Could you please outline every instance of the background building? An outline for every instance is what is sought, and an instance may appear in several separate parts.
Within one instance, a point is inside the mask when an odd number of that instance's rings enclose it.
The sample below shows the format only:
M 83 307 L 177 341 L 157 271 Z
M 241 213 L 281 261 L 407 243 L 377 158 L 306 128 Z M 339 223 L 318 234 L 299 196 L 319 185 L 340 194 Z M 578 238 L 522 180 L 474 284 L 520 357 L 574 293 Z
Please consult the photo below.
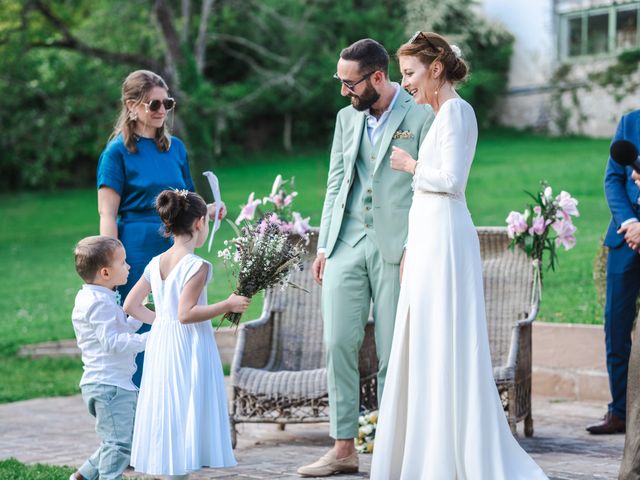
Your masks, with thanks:
M 533 1 L 483 0 L 480 5 L 487 16 L 504 24 L 516 36 L 509 80 L 509 92 L 500 106 L 500 122 L 508 126 L 546 130 L 556 134 L 583 134 L 591 136 L 611 136 L 621 115 L 640 106 L 638 95 L 640 84 L 638 65 L 640 58 L 638 28 L 640 12 L 640 1 L 585 0 L 537 0 Z

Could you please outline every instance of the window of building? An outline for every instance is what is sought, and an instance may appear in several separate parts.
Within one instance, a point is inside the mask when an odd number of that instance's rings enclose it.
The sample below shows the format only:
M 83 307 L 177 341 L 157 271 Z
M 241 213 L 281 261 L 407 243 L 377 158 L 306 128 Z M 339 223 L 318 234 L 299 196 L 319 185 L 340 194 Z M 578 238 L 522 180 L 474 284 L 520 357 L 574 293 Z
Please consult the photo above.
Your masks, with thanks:
M 640 2 L 625 3 L 626 4 L 569 13 L 560 15 L 560 24 L 559 49 L 561 57 L 599 56 L 616 55 L 622 50 L 640 48 L 640 37 L 638 33 L 638 25 L 640 21 Z

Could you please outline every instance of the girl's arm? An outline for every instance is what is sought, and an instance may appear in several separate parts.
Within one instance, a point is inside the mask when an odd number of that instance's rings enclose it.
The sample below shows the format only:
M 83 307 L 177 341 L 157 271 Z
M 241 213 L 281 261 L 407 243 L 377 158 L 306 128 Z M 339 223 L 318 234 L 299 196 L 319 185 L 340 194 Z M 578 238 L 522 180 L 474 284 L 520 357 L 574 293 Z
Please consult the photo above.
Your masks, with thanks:
M 100 234 L 113 237 L 114 238 L 118 238 L 118 232 L 116 220 L 117 214 L 121 199 L 120 195 L 113 189 L 108 187 L 101 187 L 98 191 L 98 209 L 100 220 Z
M 243 313 L 248 307 L 250 302 L 249 298 L 233 294 L 227 299 L 217 303 L 209 305 L 197 305 L 198 299 L 202 291 L 205 286 L 208 273 L 208 265 L 204 262 L 198 271 L 189 279 L 182 290 L 179 301 L 178 310 L 178 320 L 184 324 L 195 323 L 203 321 L 207 321 L 217 316 L 228 312 Z
M 151 287 L 148 281 L 142 276 L 134 286 L 127 296 L 123 306 L 125 313 L 143 322 L 143 323 L 152 324 L 155 318 L 155 313 L 142 304 L 143 302 L 151 291 Z

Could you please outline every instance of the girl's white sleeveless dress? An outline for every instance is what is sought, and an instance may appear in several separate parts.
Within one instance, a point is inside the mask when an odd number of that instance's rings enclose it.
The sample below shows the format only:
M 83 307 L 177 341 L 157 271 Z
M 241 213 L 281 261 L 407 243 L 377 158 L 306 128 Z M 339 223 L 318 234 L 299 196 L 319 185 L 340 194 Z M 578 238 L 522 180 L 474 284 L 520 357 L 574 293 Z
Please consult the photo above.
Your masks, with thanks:
M 211 278 L 211 264 L 194 254 L 186 254 L 163 281 L 160 274 L 159 256 L 154 257 L 146 267 L 143 275 L 151 284 L 156 314 L 146 345 L 144 368 L 136 412 L 132 447 L 131 464 L 137 471 L 153 475 L 183 475 L 204 467 L 228 467 L 236 465 L 231 445 L 229 419 L 223 371 L 210 320 L 189 324 L 181 324 L 177 317 L 179 298 L 184 286 L 204 264 L 208 267 L 207 285 Z M 198 304 L 207 304 L 206 286 L 199 297 Z
M 419 150 L 419 161 L 414 178 L 414 196 L 409 215 L 408 241 L 390 360 L 379 415 L 371 473 L 371 480 L 547 480 L 546 475 L 517 443 L 508 426 L 494 381 L 486 322 L 479 240 L 465 201 L 465 189 L 477 141 L 477 126 L 473 108 L 464 100 L 456 98 L 443 103 Z

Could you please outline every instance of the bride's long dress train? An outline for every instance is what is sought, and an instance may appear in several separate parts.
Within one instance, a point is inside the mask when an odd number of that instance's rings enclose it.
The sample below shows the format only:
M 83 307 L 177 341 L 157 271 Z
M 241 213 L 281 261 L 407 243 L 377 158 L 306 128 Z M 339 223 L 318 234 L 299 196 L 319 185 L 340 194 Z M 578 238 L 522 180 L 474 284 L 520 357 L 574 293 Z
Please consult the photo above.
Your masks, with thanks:
M 461 99 L 451 99 L 444 103 L 421 147 L 414 183 L 415 193 L 409 219 L 409 234 L 403 278 L 385 390 L 381 404 L 371 474 L 373 480 L 540 480 L 548 478 L 515 440 L 508 426 L 494 381 L 486 324 L 480 251 L 478 237 L 464 198 L 464 191 L 477 140 L 477 127 L 474 112 L 470 105 Z

